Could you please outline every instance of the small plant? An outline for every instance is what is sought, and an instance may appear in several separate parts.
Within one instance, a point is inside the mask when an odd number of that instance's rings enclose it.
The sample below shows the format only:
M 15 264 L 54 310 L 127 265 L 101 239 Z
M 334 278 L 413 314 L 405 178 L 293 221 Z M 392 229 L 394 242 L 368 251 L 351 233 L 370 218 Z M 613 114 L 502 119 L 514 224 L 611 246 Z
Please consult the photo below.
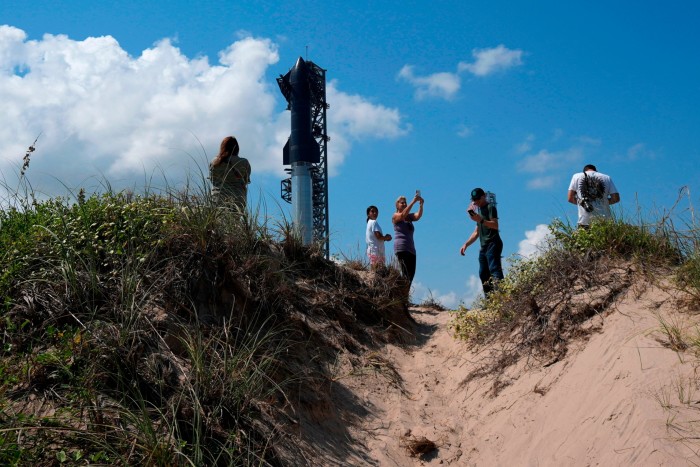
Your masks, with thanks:
M 660 330 L 664 338 L 664 344 L 673 350 L 679 353 L 688 349 L 689 345 L 687 341 L 687 337 L 685 334 L 681 324 L 676 320 L 665 318 L 659 315 L 656 316 L 660 324 Z
M 370 268 L 368 263 L 366 260 L 358 259 L 348 259 L 343 262 L 343 265 L 352 270 L 361 271 L 368 271 Z
M 453 312 L 455 316 L 450 325 L 455 337 L 475 343 L 483 342 L 492 335 L 492 329 L 499 321 L 497 314 L 492 310 L 480 308 L 468 309 L 463 305 L 459 305 L 458 309 Z
M 429 290 L 427 295 L 420 304 L 419 306 L 423 307 L 430 308 L 440 311 L 447 310 L 444 306 L 439 300 L 439 299 L 434 296 L 432 291 Z

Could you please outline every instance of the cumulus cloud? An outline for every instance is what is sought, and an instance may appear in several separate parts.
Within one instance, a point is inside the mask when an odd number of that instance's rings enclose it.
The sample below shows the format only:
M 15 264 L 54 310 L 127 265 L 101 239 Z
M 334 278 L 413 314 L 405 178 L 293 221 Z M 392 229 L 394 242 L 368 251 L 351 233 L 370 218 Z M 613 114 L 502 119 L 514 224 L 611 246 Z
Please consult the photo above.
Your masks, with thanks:
M 526 184 L 529 189 L 547 189 L 563 183 L 565 178 L 582 167 L 585 159 L 594 147 L 600 146 L 600 140 L 587 136 L 571 137 L 567 139 L 563 130 L 557 129 L 549 140 L 549 144 L 560 146 L 570 146 L 559 150 L 541 149 L 533 151 L 532 146 L 536 139 L 534 135 L 528 135 L 525 140 L 515 146 L 514 152 L 521 155 L 517 163 L 517 169 L 521 172 L 532 175 Z
M 133 181 L 156 167 L 171 179 L 179 180 L 194 160 L 201 168 L 213 156 L 223 136 L 234 134 L 240 141 L 242 155 L 250 159 L 255 172 L 282 173 L 281 152 L 289 133 L 289 112 L 283 111 L 283 99 L 273 78 L 267 76 L 270 66 L 280 61 L 277 45 L 267 38 L 242 37 L 218 53 L 217 64 L 211 64 L 208 57 L 187 58 L 169 39 L 162 39 L 136 57 L 130 56 L 112 36 L 92 37 L 78 42 L 64 35 L 45 35 L 39 40 L 28 40 L 25 31 L 6 25 L 0 27 L 0 101 L 4 104 L 0 117 L 0 170 L 5 177 L 18 167 L 28 145 L 40 134 L 29 175 L 49 174 L 66 183 L 79 183 L 82 178 L 99 174 Z M 327 87 L 329 128 L 334 128 L 329 149 L 329 165 L 336 173 L 357 138 L 391 138 L 401 136 L 409 130 L 398 110 L 371 103 L 363 97 L 342 92 L 334 82 Z
M 398 77 L 407 81 L 415 87 L 415 97 L 420 100 L 429 97 L 433 97 L 442 98 L 447 100 L 451 99 L 455 96 L 461 85 L 461 81 L 458 75 L 454 73 L 444 72 L 435 73 L 425 76 L 419 76 L 414 73 L 414 67 L 406 64 L 399 72 Z
M 583 147 L 575 146 L 564 150 L 558 151 L 550 151 L 544 148 L 533 154 L 525 155 L 519 162 L 517 166 L 518 170 L 532 175 L 532 178 L 527 181 L 527 187 L 533 189 L 547 189 L 561 183 L 563 177 L 565 177 L 564 171 L 570 171 L 570 167 L 580 165 L 583 158 Z
M 539 224 L 534 230 L 526 231 L 525 234 L 525 239 L 519 242 L 519 247 L 518 254 L 525 257 L 532 257 L 538 255 L 551 237 L 551 236 L 548 226 L 544 224 Z
M 378 138 L 393 139 L 407 134 L 410 130 L 410 125 L 403 124 L 401 114 L 397 109 L 375 104 L 362 96 L 349 94 L 339 91 L 337 81 L 333 80 L 327 86 L 327 100 L 331 105 L 332 110 L 328 114 L 329 135 L 332 142 L 329 146 L 329 171 L 331 175 L 336 174 L 351 146 L 352 142 L 367 136 Z M 288 121 L 286 131 L 288 134 Z
M 519 170 L 530 173 L 544 173 L 581 161 L 583 157 L 582 148 L 578 147 L 572 147 L 565 150 L 552 152 L 545 149 L 541 150 L 534 154 L 529 155 L 523 158 L 519 164 Z
M 477 76 L 486 76 L 499 71 L 503 71 L 522 64 L 523 50 L 512 50 L 507 48 L 502 44 L 494 48 L 480 49 L 473 49 L 472 55 L 475 59 L 473 63 L 459 62 L 458 69 L 460 72 L 467 71 Z
M 458 63 L 456 72 L 438 72 L 422 76 L 416 74 L 412 65 L 404 65 L 398 74 L 398 78 L 407 81 L 415 88 L 415 98 L 419 100 L 427 98 L 438 98 L 449 100 L 453 99 L 461 87 L 461 80 L 460 73 L 468 72 L 478 76 L 485 76 L 517 66 L 521 65 L 523 53 L 521 50 L 509 50 L 503 44 L 494 48 L 482 49 L 473 49 L 472 54 L 475 60 L 473 63 L 462 62 Z

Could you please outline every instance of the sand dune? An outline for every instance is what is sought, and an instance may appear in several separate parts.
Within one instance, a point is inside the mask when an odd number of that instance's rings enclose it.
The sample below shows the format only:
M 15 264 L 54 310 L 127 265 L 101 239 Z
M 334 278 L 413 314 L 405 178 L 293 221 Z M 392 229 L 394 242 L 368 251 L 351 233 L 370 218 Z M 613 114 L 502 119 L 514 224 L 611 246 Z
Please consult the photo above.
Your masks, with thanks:
M 414 307 L 411 312 L 419 323 L 419 343 L 409 348 L 387 346 L 384 351 L 365 356 L 365 368 L 339 368 L 338 387 L 331 396 L 342 414 L 344 405 L 363 406 L 367 412 L 353 418 L 346 417 L 333 423 L 346 423 L 342 450 L 330 430 L 320 446 L 328 446 L 319 462 L 325 465 L 360 465 L 405 466 L 419 465 L 510 466 L 541 466 L 698 465 L 700 391 L 695 385 L 696 356 L 669 349 L 658 316 L 677 324 L 692 325 L 691 313 L 678 313 L 676 298 L 658 287 L 638 283 L 608 311 L 591 319 L 589 339 L 572 345 L 566 357 L 552 364 L 525 357 L 497 377 L 489 375 L 474 379 L 469 376 L 495 347 L 473 350 L 449 334 L 449 312 Z

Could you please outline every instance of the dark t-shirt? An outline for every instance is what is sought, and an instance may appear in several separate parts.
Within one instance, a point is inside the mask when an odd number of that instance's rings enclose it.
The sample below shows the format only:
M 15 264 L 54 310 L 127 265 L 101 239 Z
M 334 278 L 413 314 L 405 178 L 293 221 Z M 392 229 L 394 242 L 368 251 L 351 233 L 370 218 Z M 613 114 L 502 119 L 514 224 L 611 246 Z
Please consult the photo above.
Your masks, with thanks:
M 481 223 L 478 224 L 478 228 L 480 243 L 482 247 L 486 245 L 489 241 L 500 236 L 498 230 L 492 229 Z M 485 222 L 487 221 L 498 218 L 497 209 L 495 205 L 488 204 L 480 209 L 480 213 Z
M 394 250 L 396 253 L 401 252 L 409 252 L 415 255 L 416 253 L 413 236 L 414 232 L 413 220 L 415 219 L 415 214 L 412 213 L 407 216 L 407 221 L 401 221 L 394 224 Z

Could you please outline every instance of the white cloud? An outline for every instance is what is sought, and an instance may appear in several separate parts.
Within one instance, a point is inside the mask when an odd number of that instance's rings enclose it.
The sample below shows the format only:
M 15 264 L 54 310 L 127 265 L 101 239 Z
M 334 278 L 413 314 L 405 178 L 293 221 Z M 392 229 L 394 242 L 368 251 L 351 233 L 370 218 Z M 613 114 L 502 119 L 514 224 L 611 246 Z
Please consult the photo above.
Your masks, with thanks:
M 349 94 L 339 91 L 337 81 L 333 80 L 327 86 L 327 100 L 331 105 L 332 111 L 328 111 L 328 121 L 329 133 L 332 143 L 328 145 L 329 151 L 329 170 L 331 174 L 336 174 L 346 155 L 350 150 L 351 142 L 365 137 L 384 138 L 392 139 L 405 135 L 410 131 L 410 126 L 402 123 L 402 117 L 397 109 L 390 108 L 372 103 L 362 96 Z M 285 132 L 289 132 L 287 119 Z
M 518 164 L 518 169 L 522 172 L 533 174 L 533 178 L 527 181 L 527 187 L 531 189 L 548 189 L 560 184 L 563 176 L 562 171 L 570 169 L 570 167 L 580 165 L 583 155 L 583 149 L 580 147 L 572 147 L 565 150 L 553 152 L 543 149 L 534 154 L 528 155 L 522 158 Z
M 560 177 L 556 176 L 542 176 L 531 179 L 527 182 L 527 187 L 531 189 L 546 189 L 554 187 L 561 179 Z
M 523 50 L 512 50 L 507 48 L 502 44 L 494 48 L 482 49 L 473 49 L 472 54 L 475 60 L 474 63 L 460 62 L 458 66 L 459 72 L 468 71 L 477 76 L 485 76 L 499 71 L 503 71 L 522 64 Z
M 529 135 L 520 143 L 515 146 L 514 152 L 522 155 L 517 164 L 517 169 L 521 172 L 532 174 L 532 178 L 526 182 L 527 187 L 533 189 L 547 189 L 561 184 L 563 179 L 579 169 L 584 164 L 584 159 L 592 147 L 600 146 L 600 141 L 588 136 L 573 137 L 566 139 L 564 131 L 558 129 L 553 132 L 552 138 L 548 142 L 553 145 L 571 145 L 567 148 L 557 150 L 541 149 L 531 153 L 533 144 L 536 140 L 535 135 Z
M 523 51 L 519 50 L 511 50 L 500 45 L 490 49 L 473 49 L 472 54 L 475 59 L 474 63 L 459 62 L 457 66 L 457 72 L 438 72 L 424 76 L 415 75 L 413 65 L 404 65 L 399 72 L 397 77 L 410 83 L 415 89 L 415 99 L 420 100 L 427 98 L 438 98 L 450 100 L 457 94 L 461 86 L 461 78 L 458 74 L 466 71 L 478 76 L 484 76 L 522 64 Z
M 518 254 L 527 257 L 532 257 L 538 255 L 546 244 L 550 237 L 550 232 L 548 226 L 544 224 L 541 224 L 536 226 L 535 230 L 525 231 L 525 239 L 519 242 L 519 247 Z
M 129 56 L 112 36 L 92 37 L 77 42 L 64 35 L 45 35 L 39 40 L 28 40 L 23 30 L 7 25 L 0 27 L 0 100 L 4 108 L 0 118 L 0 171 L 5 177 L 20 166 L 26 147 L 41 133 L 29 172 L 32 181 L 41 174 L 48 174 L 69 185 L 81 182 L 85 177 L 103 174 L 111 180 L 115 177 L 134 181 L 156 168 L 172 181 L 181 179 L 193 162 L 202 168 L 214 154 L 222 138 L 232 133 L 240 140 L 242 156 L 249 158 L 254 172 L 283 173 L 280 154 L 289 134 L 290 112 L 281 111 L 283 99 L 273 79 L 267 76 L 270 66 L 280 61 L 276 44 L 265 38 L 243 37 L 218 53 L 218 64 L 210 64 L 207 57 L 188 58 L 167 39 L 160 40 L 136 57 Z M 397 138 L 409 131 L 398 110 L 371 103 L 360 96 L 345 94 L 332 81 L 327 88 L 329 128 L 333 131 L 329 151 L 329 166 L 335 174 L 357 138 Z
M 415 87 L 415 96 L 418 100 L 430 97 L 442 98 L 448 100 L 452 99 L 460 88 L 461 81 L 458 75 L 454 73 L 444 72 L 435 73 L 427 76 L 417 76 L 414 74 L 413 67 L 409 65 L 405 65 L 399 72 L 398 77 L 406 80 Z
M 578 147 L 572 147 L 565 150 L 554 152 L 544 149 L 534 154 L 524 157 L 520 162 L 518 166 L 520 170 L 524 172 L 537 174 L 544 173 L 550 173 L 555 170 L 569 166 L 582 160 L 583 154 L 582 148 Z
M 366 99 L 358 95 L 352 95 L 341 92 L 337 88 L 337 81 L 332 80 L 327 87 L 327 100 L 332 103 L 333 112 L 329 112 L 329 120 L 333 123 L 332 127 L 340 127 L 349 137 L 358 138 L 370 134 L 376 137 L 395 138 L 406 134 L 407 129 L 402 127 L 401 116 L 397 109 L 393 109 L 371 103 Z

